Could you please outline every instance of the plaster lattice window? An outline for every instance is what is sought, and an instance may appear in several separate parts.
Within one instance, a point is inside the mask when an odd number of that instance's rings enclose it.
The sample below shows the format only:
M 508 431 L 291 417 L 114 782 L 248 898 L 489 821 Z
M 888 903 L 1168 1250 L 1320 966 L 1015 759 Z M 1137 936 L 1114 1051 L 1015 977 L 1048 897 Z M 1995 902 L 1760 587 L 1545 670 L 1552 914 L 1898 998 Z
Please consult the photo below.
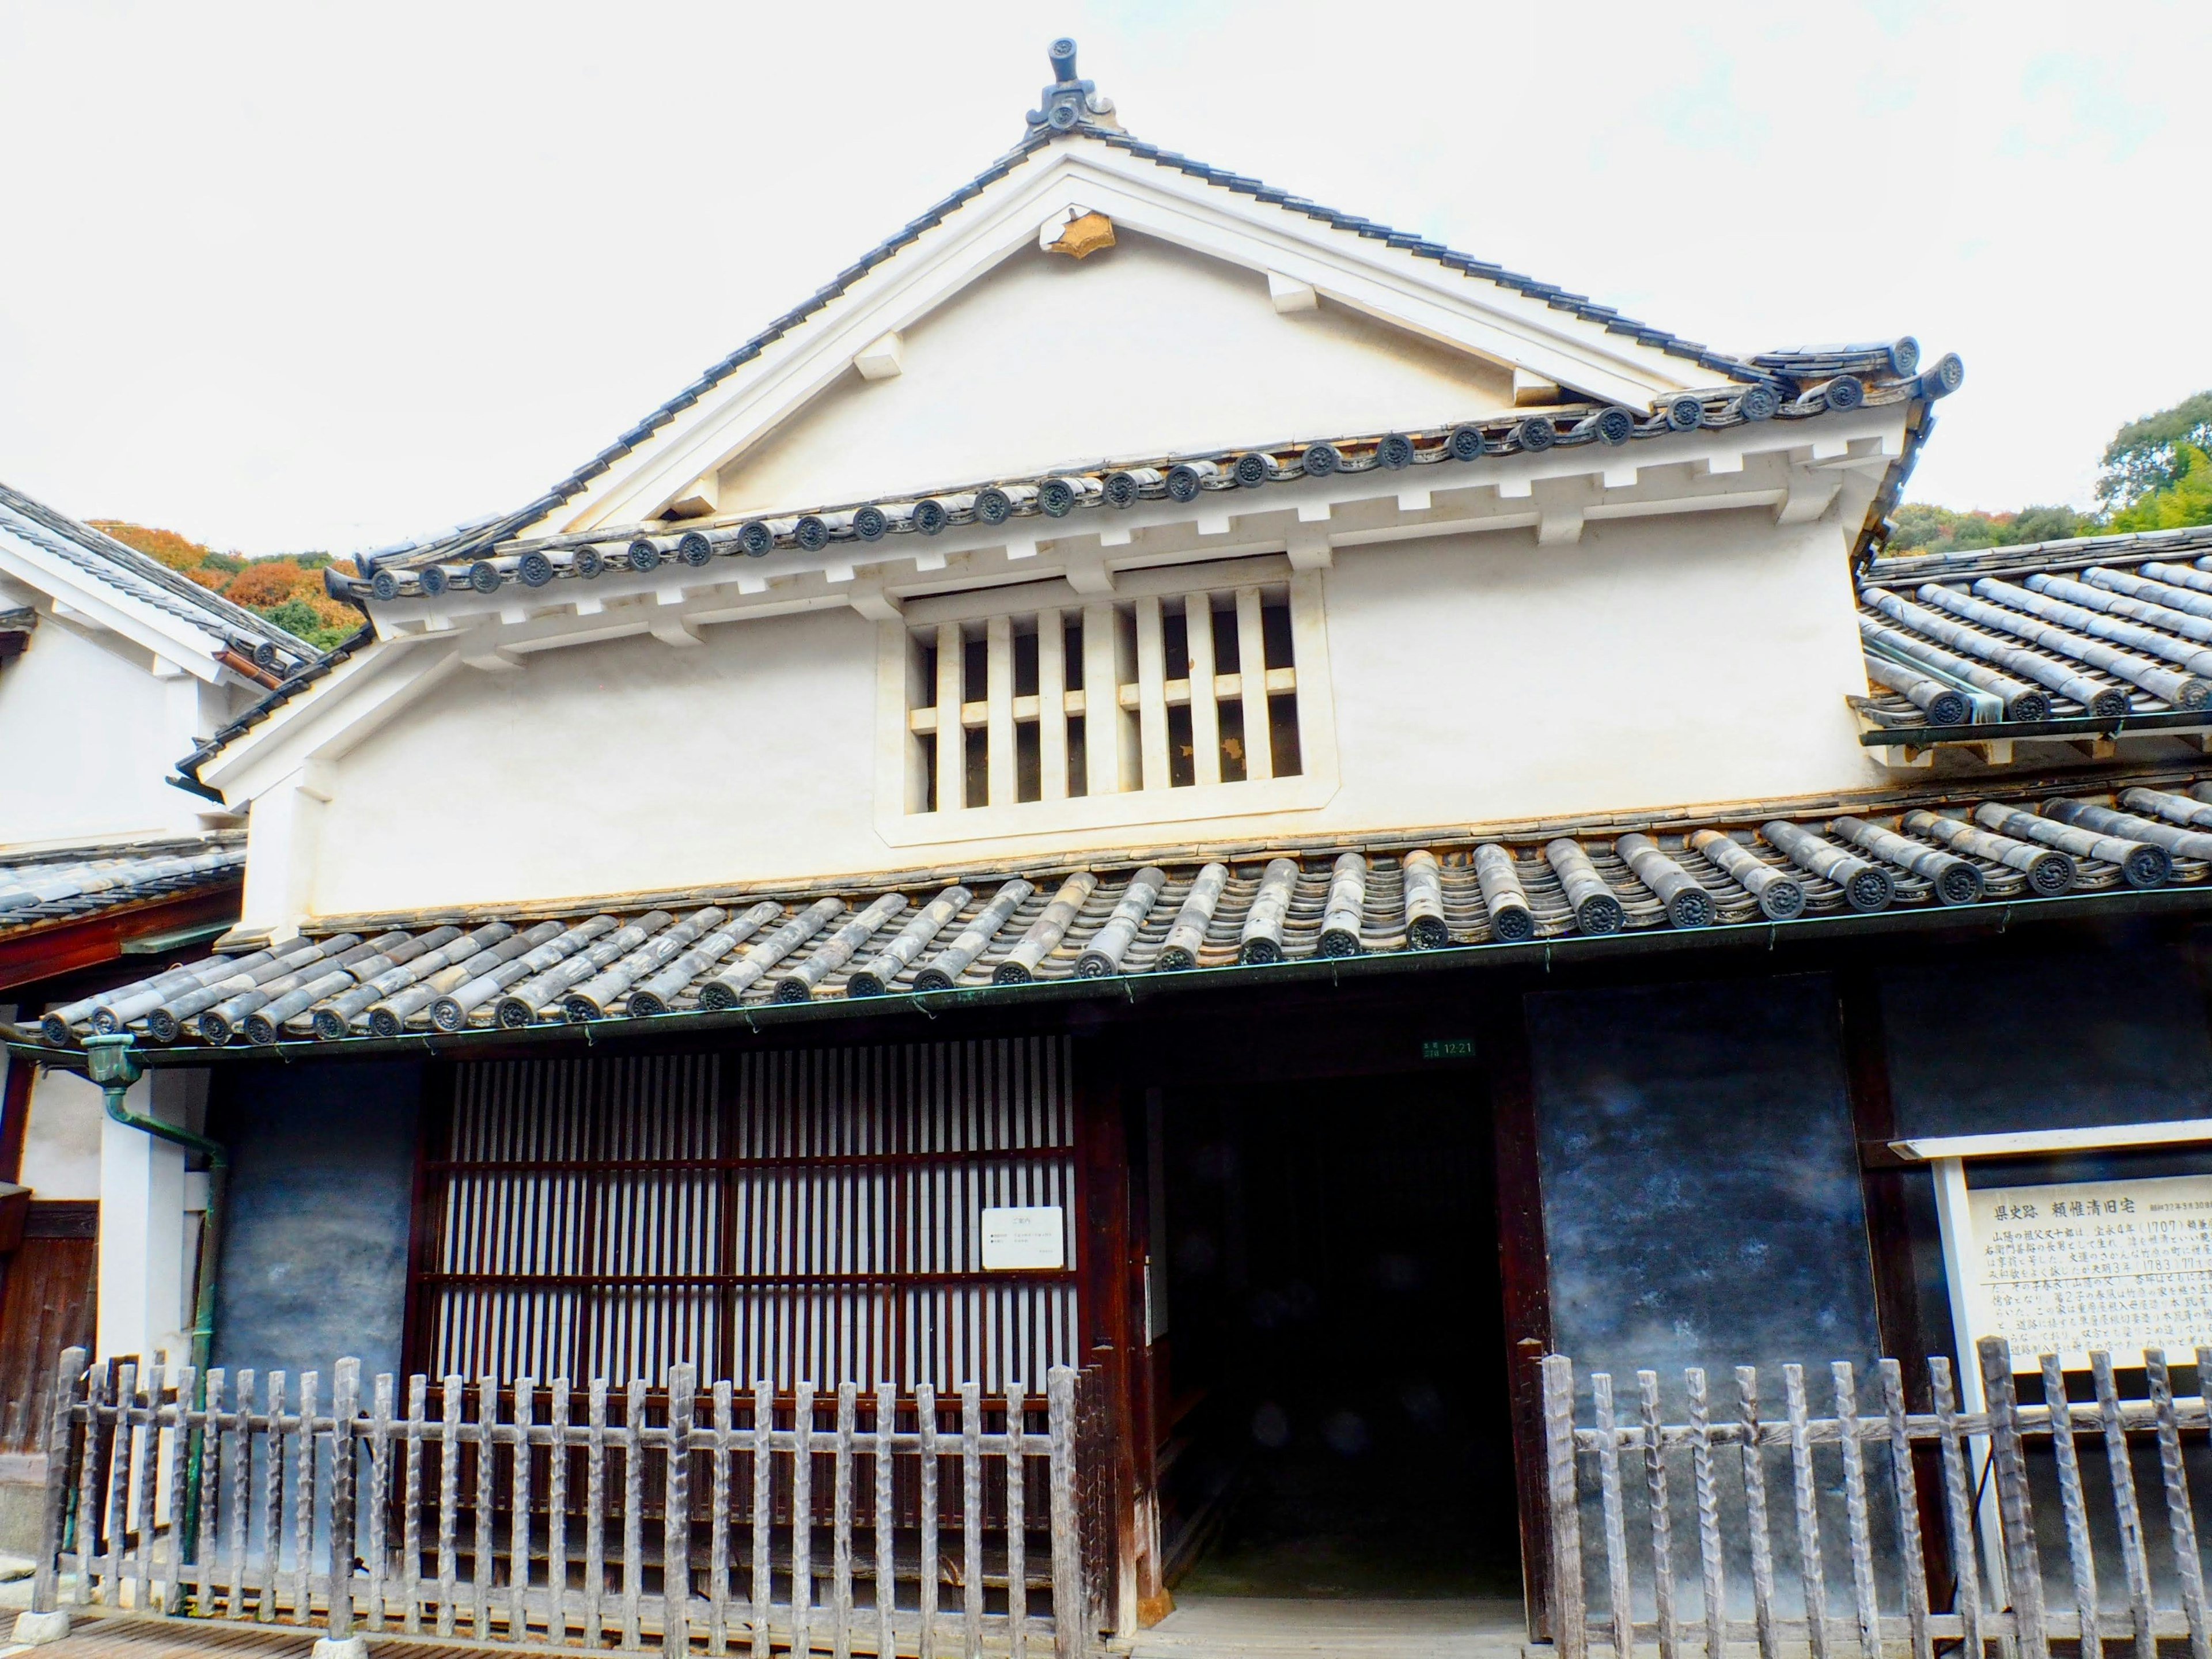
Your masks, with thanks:
M 1271 579 L 1170 587 L 1156 592 L 980 614 L 909 617 L 893 625 L 900 657 L 900 805 L 906 820 L 933 820 L 973 833 L 1244 812 L 1303 805 L 1314 762 L 1313 728 L 1327 714 L 1318 579 L 1285 571 Z M 1334 741 L 1323 744 L 1333 772 Z

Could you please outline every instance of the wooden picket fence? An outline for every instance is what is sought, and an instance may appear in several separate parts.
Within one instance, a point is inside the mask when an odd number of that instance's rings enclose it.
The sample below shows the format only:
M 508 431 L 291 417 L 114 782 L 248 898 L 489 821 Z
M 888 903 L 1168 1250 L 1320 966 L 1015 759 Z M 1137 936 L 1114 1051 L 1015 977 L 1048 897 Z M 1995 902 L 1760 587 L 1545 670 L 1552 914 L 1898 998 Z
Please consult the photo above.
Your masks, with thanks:
M 2008 1344 L 1988 1338 L 1978 1352 L 1987 1410 L 1960 1412 L 1948 1359 L 1930 1359 L 1932 1413 L 1909 1413 L 1898 1362 L 1879 1362 L 1878 1401 L 1863 1413 L 1852 1365 L 1831 1366 L 1833 1415 L 1811 1416 L 1802 1366 L 1784 1366 L 1782 1414 L 1760 1401 L 1755 1368 L 1736 1368 L 1734 1421 L 1717 1421 L 1703 1370 L 1685 1372 L 1687 1422 L 1664 1422 L 1657 1374 L 1639 1370 L 1633 1405 L 1617 1404 L 1609 1374 L 1588 1376 L 1590 1425 L 1577 1425 L 1577 1384 L 1568 1358 L 1542 1361 L 1553 1579 L 1549 1625 L 1561 1659 L 1583 1659 L 1593 1645 L 1625 1657 L 1642 1645 L 1668 1659 L 1696 1649 L 1719 1659 L 1732 1644 L 1770 1659 L 1788 1651 L 1821 1659 L 1946 1653 L 2048 1659 L 2051 1642 L 2131 1642 L 2135 1659 L 2156 1659 L 2158 1643 L 2186 1640 L 2192 1659 L 2212 1659 L 2203 1579 L 2185 1446 L 2202 1455 L 2212 1348 L 2196 1349 L 2199 1395 L 2177 1399 L 2164 1353 L 2144 1352 L 2148 1399 L 2121 1400 L 2110 1355 L 2091 1355 L 2095 1402 L 2069 1402 L 2057 1358 L 2041 1358 L 2042 1405 L 2021 1403 Z M 2047 1568 L 2038 1540 L 2035 1492 L 2056 1486 L 2063 1525 L 2064 1569 Z M 2165 1513 L 2147 1528 L 2135 1463 L 2154 1452 Z M 1599 1532 L 1586 1572 L 1583 1510 L 1595 1503 Z M 2084 1474 L 2109 1498 L 2111 1526 L 2092 1510 Z M 1832 1538 L 1839 1486 L 1844 1549 Z M 1848 1589 L 1828 1580 L 1847 1564 Z M 1769 1491 L 1781 1468 L 1786 1494 Z
M 82 1349 L 64 1355 L 50 1431 L 43 1551 L 32 1586 L 35 1612 L 87 1602 L 140 1613 L 314 1627 L 333 1638 L 379 1631 L 495 1643 L 717 1655 L 808 1654 L 1079 1656 L 1094 1650 L 1105 1604 L 1097 1568 L 1105 1547 L 1077 1511 L 1093 1455 L 1078 1447 L 1079 1421 L 1096 1421 L 1096 1374 L 1054 1369 L 1044 1395 L 876 1391 L 699 1388 L 690 1366 L 671 1367 L 664 1388 L 408 1378 L 404 1407 L 387 1374 L 363 1398 L 357 1361 L 338 1361 L 325 1407 L 316 1373 L 207 1372 L 121 1365 L 88 1369 Z

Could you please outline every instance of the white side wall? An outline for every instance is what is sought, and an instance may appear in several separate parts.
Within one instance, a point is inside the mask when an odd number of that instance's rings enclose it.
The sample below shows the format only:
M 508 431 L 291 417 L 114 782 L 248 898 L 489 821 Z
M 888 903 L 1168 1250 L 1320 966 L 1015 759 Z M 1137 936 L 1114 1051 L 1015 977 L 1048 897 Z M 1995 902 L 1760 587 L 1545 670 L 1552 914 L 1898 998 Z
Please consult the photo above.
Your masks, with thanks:
M 112 840 L 139 833 L 193 833 L 204 827 L 198 814 L 212 804 L 161 781 L 199 738 L 232 717 L 232 695 L 168 665 L 158 674 L 151 655 L 122 636 L 52 616 L 50 604 L 40 603 L 41 616 L 24 652 L 0 669 L 0 739 L 17 759 L 9 787 L 0 789 L 0 846 L 89 839 Z M 21 585 L 0 581 L 0 610 L 46 599 Z
M 37 1200 L 98 1200 L 101 1195 L 104 1111 L 100 1091 L 79 1073 L 53 1071 L 37 1073 L 32 1085 L 21 1179 Z
M 874 625 L 846 610 L 708 628 L 702 646 L 678 649 L 643 637 L 532 654 L 519 672 L 460 672 L 329 768 L 307 904 L 319 914 L 598 895 L 688 884 L 838 876 L 1033 854 L 1202 842 L 1209 833 L 1243 842 L 1825 792 L 1877 784 L 1842 698 L 1864 690 L 1838 516 L 1784 528 L 1765 510 L 1592 522 L 1577 544 L 1540 549 L 1527 530 L 1340 549 L 1325 581 L 1341 787 L 1317 808 L 1257 817 L 894 849 L 873 831 L 877 656 Z

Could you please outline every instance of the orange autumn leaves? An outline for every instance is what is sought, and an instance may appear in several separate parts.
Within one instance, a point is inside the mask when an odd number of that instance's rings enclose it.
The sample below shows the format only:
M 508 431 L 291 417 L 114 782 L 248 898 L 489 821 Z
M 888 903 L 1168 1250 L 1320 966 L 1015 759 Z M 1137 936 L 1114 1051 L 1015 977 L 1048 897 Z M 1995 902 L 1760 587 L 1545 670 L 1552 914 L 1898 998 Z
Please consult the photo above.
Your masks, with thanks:
M 321 553 L 251 558 L 215 551 L 173 531 L 112 520 L 93 520 L 96 528 L 322 649 L 329 649 L 355 632 L 362 623 L 358 611 L 327 597 L 320 571 L 333 561 Z

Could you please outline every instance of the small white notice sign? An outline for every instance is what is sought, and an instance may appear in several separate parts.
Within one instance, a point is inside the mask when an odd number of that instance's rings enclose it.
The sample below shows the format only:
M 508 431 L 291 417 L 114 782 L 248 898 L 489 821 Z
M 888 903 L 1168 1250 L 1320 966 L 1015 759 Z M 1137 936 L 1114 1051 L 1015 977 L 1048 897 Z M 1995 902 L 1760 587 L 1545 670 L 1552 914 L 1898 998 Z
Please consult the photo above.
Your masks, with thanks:
M 2106 1350 L 2117 1365 L 2139 1364 L 2141 1350 L 2156 1346 L 2181 1359 L 2198 1343 L 2212 1343 L 2212 1176 L 1972 1189 L 1967 1195 L 1973 1237 L 1968 1262 L 1977 1334 L 2002 1335 L 2011 1345 L 2015 1369 L 2033 1369 L 2037 1355 L 2057 1353 L 2067 1369 L 2087 1369 L 2090 1350 Z
M 1063 1207 L 1056 1206 L 985 1208 L 981 1212 L 981 1265 L 986 1271 L 1016 1269 L 1060 1269 L 1066 1267 L 1065 1219 Z

